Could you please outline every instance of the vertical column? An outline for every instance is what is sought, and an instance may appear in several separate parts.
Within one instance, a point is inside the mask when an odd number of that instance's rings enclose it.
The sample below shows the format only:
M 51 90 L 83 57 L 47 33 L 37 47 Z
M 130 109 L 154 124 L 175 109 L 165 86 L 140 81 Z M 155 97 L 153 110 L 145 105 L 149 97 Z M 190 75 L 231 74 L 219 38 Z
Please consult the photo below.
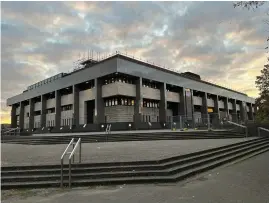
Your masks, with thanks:
M 250 102 L 249 109 L 249 118 L 250 120 L 254 120 L 253 111 L 252 107 L 253 108 L 252 102 L 251 104 Z
M 20 107 L 19 122 L 19 126 L 22 130 L 24 127 L 24 106 L 25 106 L 23 102 L 20 102 Z
M 183 88 L 180 88 L 179 94 L 180 100 L 178 111 L 178 115 L 183 116 L 187 115 L 186 114 L 186 108 L 185 93 L 185 88 L 181 87 Z
M 160 88 L 160 107 L 159 111 L 160 121 L 162 123 L 166 123 L 167 119 L 167 106 L 166 91 L 166 83 L 161 83 Z
M 101 123 L 105 123 L 105 118 L 104 105 L 104 101 L 102 97 L 102 90 L 103 80 L 100 78 L 96 78 L 94 82 L 95 82 L 95 113 L 95 123 L 99 124 Z
M 234 122 L 238 123 L 238 120 L 236 106 L 236 101 L 234 98 L 232 101 L 232 108 L 233 106 L 232 113 L 232 122 Z
M 207 118 L 208 120 L 208 112 L 207 97 L 207 93 L 205 92 L 202 97 L 202 107 L 201 111 L 202 115 L 202 120 L 205 122 L 203 123 L 207 123 L 208 122 Z
M 228 100 L 227 96 L 224 100 L 224 109 L 226 112 L 226 117 L 228 121 L 229 113 Z
M 16 128 L 17 127 L 16 112 L 17 105 L 13 104 L 11 108 L 11 128 Z
M 46 95 L 41 95 L 41 128 L 46 127 L 46 113 L 47 99 Z
M 134 110 L 134 125 L 135 129 L 138 129 L 139 127 L 140 122 L 141 124 L 142 112 L 143 97 L 142 92 L 142 77 L 138 77 L 140 78 L 137 78 L 135 82 L 136 86 L 136 94 Z
M 73 121 L 74 119 L 73 126 L 74 124 L 77 128 L 79 125 L 79 115 L 80 117 L 79 112 L 79 89 L 77 85 L 73 85 L 73 98 L 74 96 L 73 101 L 74 101 L 73 106 Z
M 29 128 L 31 132 L 34 127 L 34 104 L 35 106 L 34 98 L 33 98 L 31 99 L 30 99 L 29 103 L 30 107 L 29 120 Z
M 55 104 L 56 102 L 55 111 L 55 126 L 56 128 L 60 128 L 61 124 L 61 97 L 60 90 L 56 90 L 55 93 Z
M 212 121 L 215 126 L 218 126 L 220 122 L 219 121 L 220 117 L 219 113 L 220 115 L 219 108 L 219 99 L 218 95 L 213 95 L 214 106 L 213 113 L 214 111 L 213 117 L 213 121 Z
M 188 121 L 193 120 L 193 91 L 189 89 L 185 88 L 184 92 L 185 96 L 185 108 L 186 116 Z
M 244 122 L 246 121 L 246 103 L 242 101 L 240 101 L 240 113 L 241 121 Z

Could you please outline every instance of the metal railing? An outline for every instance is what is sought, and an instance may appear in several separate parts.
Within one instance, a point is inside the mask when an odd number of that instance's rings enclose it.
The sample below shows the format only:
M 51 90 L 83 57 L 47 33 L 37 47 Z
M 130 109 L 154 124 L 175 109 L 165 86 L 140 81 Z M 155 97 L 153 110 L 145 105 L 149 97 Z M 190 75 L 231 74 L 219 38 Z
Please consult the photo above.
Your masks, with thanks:
M 6 131 L 2 131 L 2 135 L 16 135 L 20 133 L 20 128 L 10 128 L 6 129 Z
M 63 186 L 63 175 L 64 159 L 65 155 L 70 154 L 69 159 L 69 174 L 68 172 L 69 178 L 69 189 L 71 186 L 71 169 L 72 159 L 73 157 L 73 162 L 74 164 L 75 160 L 74 154 L 78 146 L 79 146 L 79 163 L 81 163 L 81 139 L 80 137 L 76 143 L 74 140 L 74 138 L 72 138 L 72 139 L 69 143 L 62 155 L 61 158 L 61 189 Z M 68 152 L 68 150 L 71 145 L 73 146 L 73 148 L 71 152 Z
M 107 124 L 106 129 L 106 133 L 109 134 L 111 133 L 111 124 Z
M 260 138 L 261 134 L 261 130 L 265 131 L 269 133 L 269 129 L 264 128 L 262 127 L 258 127 L 258 135 Z
M 248 136 L 248 128 L 246 126 L 242 125 L 229 121 L 226 121 L 231 124 L 245 129 L 245 132 L 247 138 Z

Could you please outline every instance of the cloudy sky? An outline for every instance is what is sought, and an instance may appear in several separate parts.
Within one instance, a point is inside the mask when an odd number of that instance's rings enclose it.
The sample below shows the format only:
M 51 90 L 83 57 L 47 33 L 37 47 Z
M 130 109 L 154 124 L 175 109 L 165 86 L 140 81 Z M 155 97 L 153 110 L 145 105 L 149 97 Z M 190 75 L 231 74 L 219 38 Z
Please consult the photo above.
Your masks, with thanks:
M 200 74 L 202 78 L 211 81 L 245 92 L 250 96 L 256 97 L 258 93 L 255 87 L 255 78 L 259 73 L 266 61 L 266 54 L 264 50 L 268 31 L 263 21 L 269 18 L 266 14 L 268 7 L 268 3 L 258 9 L 248 11 L 241 8 L 233 8 L 233 2 L 1 2 L 1 9 L 1 109 L 2 122 L 10 122 L 10 108 L 6 107 L 6 99 L 22 92 L 29 85 L 61 72 L 66 72 L 71 70 L 75 61 L 89 49 L 104 53 L 111 53 L 117 50 L 162 65 L 181 71 L 190 71 Z

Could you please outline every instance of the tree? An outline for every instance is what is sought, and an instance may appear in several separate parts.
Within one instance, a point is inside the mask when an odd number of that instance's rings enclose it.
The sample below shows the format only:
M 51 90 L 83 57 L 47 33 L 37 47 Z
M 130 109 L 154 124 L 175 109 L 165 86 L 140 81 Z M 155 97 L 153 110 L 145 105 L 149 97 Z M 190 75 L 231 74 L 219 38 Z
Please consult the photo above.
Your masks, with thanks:
M 266 3 L 268 2 L 262 1 L 238 1 L 240 2 L 233 3 L 234 8 L 239 7 L 247 8 L 248 10 L 252 8 L 253 9 L 257 8 L 265 4 Z M 264 23 L 268 25 L 269 25 L 269 20 L 265 20 Z M 269 37 L 267 37 L 267 42 L 269 41 Z M 265 49 L 269 49 L 268 45 L 266 48 L 265 46 Z M 269 16 L 269 12 L 267 12 L 268 17 Z
M 262 6 L 265 2 L 266 1 L 241 1 L 239 2 L 233 3 L 234 8 L 239 7 L 247 8 L 249 10 L 250 8 L 254 9 L 260 7 L 258 6 Z
M 261 75 L 256 77 L 256 79 L 255 83 L 260 92 L 258 97 L 255 102 L 256 108 L 257 106 L 258 112 L 257 110 L 256 120 L 260 122 L 269 122 L 269 56 L 267 59 L 267 63 L 261 71 Z M 239 7 L 247 8 L 248 10 L 252 8 L 253 9 L 257 8 L 263 5 L 268 2 L 262 1 L 241 1 L 239 2 L 233 3 L 234 7 L 234 8 Z M 269 19 L 264 22 L 268 25 L 269 25 Z M 269 41 L 269 37 L 268 36 L 267 41 L 268 42 Z M 268 49 L 268 45 L 267 47 L 264 49 Z M 269 13 L 266 14 L 269 16 Z
M 268 59 L 267 63 L 261 71 L 261 75 L 256 77 L 256 85 L 260 92 L 260 96 L 256 99 L 256 105 L 258 109 L 256 117 L 256 120 L 262 122 L 269 122 L 269 56 Z

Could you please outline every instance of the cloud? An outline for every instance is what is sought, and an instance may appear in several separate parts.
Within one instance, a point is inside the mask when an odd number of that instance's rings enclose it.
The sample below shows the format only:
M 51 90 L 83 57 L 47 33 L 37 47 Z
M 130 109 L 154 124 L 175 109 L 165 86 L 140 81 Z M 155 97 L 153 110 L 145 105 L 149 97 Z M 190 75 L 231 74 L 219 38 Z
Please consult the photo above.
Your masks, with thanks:
M 169 67 L 181 71 L 191 71 L 200 74 L 202 78 L 220 83 L 228 84 L 232 87 L 246 92 L 251 96 L 258 96 L 255 86 L 255 79 L 266 61 L 266 57 L 263 49 L 268 33 L 262 21 L 269 18 L 266 14 L 266 5 L 254 11 L 248 11 L 240 8 L 234 9 L 231 2 L 15 2 L 2 2 L 1 41 L 1 64 L 2 70 L 1 95 L 1 117 L 4 121 L 9 119 L 9 108 L 5 106 L 6 99 L 22 92 L 27 86 L 60 72 L 67 72 L 73 68 L 73 62 L 83 55 L 87 58 L 87 50 L 92 49 L 99 52 L 106 53 L 120 51 L 159 65 Z

